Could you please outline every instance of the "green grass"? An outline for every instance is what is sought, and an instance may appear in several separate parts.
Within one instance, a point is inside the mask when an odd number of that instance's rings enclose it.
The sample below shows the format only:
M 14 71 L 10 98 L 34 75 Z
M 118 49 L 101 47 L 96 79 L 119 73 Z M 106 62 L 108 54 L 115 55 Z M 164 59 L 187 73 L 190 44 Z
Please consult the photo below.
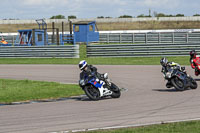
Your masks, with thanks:
M 128 58 L 89 58 L 85 60 L 87 60 L 89 64 L 97 64 L 104 65 L 102 64 L 111 65 L 160 65 L 160 61 L 161 57 L 132 57 Z M 167 57 L 168 60 L 171 61 L 179 63 L 181 65 L 187 65 L 191 64 L 189 62 L 189 57 Z
M 79 62 L 79 61 L 84 59 L 85 60 L 90 64 L 99 65 L 159 65 L 161 57 L 136 57 L 118 58 L 87 58 L 83 56 L 81 56 L 81 58 L 74 59 L 58 58 L 0 58 L 0 64 L 73 64 L 77 65 Z M 169 61 L 173 61 L 178 63 L 181 65 L 189 65 L 189 56 L 183 56 L 179 57 L 167 57 Z
M 112 130 L 105 130 L 91 131 L 86 133 L 200 133 L 200 121 L 191 121 L 189 122 L 183 122 L 167 124 L 155 125 L 143 127 L 133 128 L 128 128 Z
M 4 79 L 0 79 L 0 103 L 9 103 L 19 101 L 35 100 L 48 99 L 54 99 L 64 97 L 76 96 L 84 93 L 81 88 L 77 85 L 69 84 L 62 84 L 54 82 L 33 81 L 29 80 L 14 80 Z

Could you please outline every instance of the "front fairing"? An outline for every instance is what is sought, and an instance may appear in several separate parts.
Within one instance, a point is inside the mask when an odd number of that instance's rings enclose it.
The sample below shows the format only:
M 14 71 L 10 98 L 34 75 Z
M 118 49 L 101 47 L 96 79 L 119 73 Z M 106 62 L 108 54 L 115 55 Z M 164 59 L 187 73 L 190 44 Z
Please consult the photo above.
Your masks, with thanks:
M 103 84 L 103 83 L 98 82 L 96 79 L 96 77 L 92 77 L 89 81 L 88 83 L 92 84 L 93 85 L 97 88 L 101 88 Z
M 172 77 L 177 76 L 179 79 L 184 80 L 187 78 L 187 74 L 178 70 L 174 70 L 172 74 Z
M 194 62 L 196 65 L 199 71 L 200 69 L 200 58 L 199 57 L 195 59 Z
M 108 89 L 108 87 L 104 85 L 106 84 L 105 81 L 101 80 L 100 80 L 94 75 L 88 75 L 87 77 L 87 75 L 83 78 L 86 78 L 84 80 L 85 86 L 91 86 L 89 85 L 91 85 L 95 87 L 99 90 L 100 94 L 100 97 L 107 96 L 111 95 L 112 93 L 112 91 Z M 84 86 L 82 87 L 83 89 L 84 87 Z

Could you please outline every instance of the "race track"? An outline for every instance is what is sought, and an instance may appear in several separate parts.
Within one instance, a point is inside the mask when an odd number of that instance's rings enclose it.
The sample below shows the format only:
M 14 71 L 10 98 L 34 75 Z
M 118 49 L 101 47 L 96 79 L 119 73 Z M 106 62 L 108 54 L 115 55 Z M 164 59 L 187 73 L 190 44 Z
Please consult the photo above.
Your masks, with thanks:
M 84 129 L 89 129 L 113 127 L 120 127 L 133 126 L 142 124 L 159 123 L 171 121 L 175 121 L 193 119 L 200 119 L 200 86 L 197 90 L 189 90 L 181 92 L 174 91 L 173 89 L 167 89 L 165 86 L 165 82 L 161 73 L 161 66 L 121 66 L 99 65 L 97 67 L 100 73 L 108 72 L 109 76 L 113 82 L 123 88 L 129 89 L 127 91 L 123 91 L 121 97 L 118 99 L 107 99 L 96 101 L 92 101 L 85 99 L 78 98 L 57 102 L 37 103 L 18 105 L 12 105 L 0 106 L 0 133 L 36 133 L 57 132 L 72 131 Z M 78 83 L 79 71 L 78 66 L 72 65 L 0 65 L 0 78 L 25 79 L 51 81 L 66 83 Z M 193 71 L 190 67 L 186 67 L 186 70 L 195 78 Z M 197 81 L 199 86 L 200 81 Z

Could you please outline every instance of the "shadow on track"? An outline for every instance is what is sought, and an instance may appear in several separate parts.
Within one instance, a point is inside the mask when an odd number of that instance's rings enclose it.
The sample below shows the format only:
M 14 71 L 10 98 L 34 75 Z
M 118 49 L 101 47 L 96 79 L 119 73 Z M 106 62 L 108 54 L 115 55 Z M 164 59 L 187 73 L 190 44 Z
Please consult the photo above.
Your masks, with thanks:
M 90 99 L 86 96 L 82 96 L 73 98 L 71 98 L 77 101 L 99 101 L 111 99 L 113 98 L 109 97 L 102 98 L 98 100 L 92 100 Z
M 181 92 L 176 90 L 176 89 L 152 89 L 153 91 L 166 92 Z
M 200 81 L 200 79 L 193 79 L 196 81 Z
M 166 92 L 181 92 L 189 90 L 193 90 L 188 88 L 182 91 L 177 90 L 174 88 L 172 89 L 152 89 L 153 91 Z

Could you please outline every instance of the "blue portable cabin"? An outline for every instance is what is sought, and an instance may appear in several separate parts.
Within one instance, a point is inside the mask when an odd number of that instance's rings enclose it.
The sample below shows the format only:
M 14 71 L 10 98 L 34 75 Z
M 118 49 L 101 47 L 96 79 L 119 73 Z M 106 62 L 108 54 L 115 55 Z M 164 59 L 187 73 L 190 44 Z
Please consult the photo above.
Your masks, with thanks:
M 18 30 L 19 34 L 17 37 L 14 45 L 17 46 L 43 46 L 48 44 L 48 36 L 46 30 L 42 29 L 27 29 L 25 30 Z
M 88 44 L 90 42 L 95 42 L 99 41 L 99 33 L 97 28 L 96 23 L 95 21 L 89 22 L 83 21 L 79 21 L 81 22 L 73 23 L 74 40 L 76 42 L 86 42 Z

